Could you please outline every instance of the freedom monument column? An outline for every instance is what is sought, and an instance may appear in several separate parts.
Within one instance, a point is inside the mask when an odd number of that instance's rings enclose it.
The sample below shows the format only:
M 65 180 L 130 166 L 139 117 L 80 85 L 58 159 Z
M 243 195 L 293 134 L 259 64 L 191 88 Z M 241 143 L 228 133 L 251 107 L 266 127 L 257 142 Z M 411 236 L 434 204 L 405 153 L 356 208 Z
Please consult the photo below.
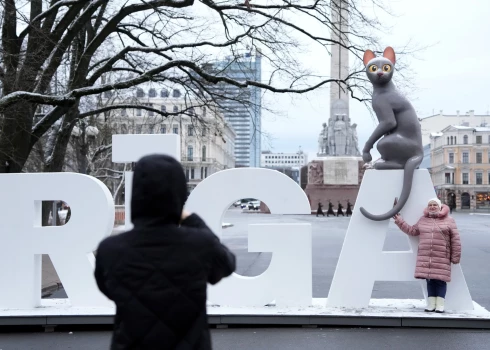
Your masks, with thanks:
M 348 201 L 354 203 L 358 192 L 364 170 L 361 156 L 358 145 L 357 124 L 351 124 L 351 119 L 349 113 L 349 96 L 345 85 L 330 84 L 330 112 L 328 123 L 324 123 L 318 139 L 318 157 L 308 164 L 308 183 L 305 190 L 308 196 L 312 209 L 316 209 L 320 201 L 325 207 L 329 200 L 337 207 L 339 201 L 345 209 Z M 337 79 L 346 79 L 349 74 L 349 52 L 345 47 L 349 43 L 347 34 L 348 28 L 348 21 L 347 2 L 340 0 L 332 0 L 332 26 L 331 39 L 344 45 L 333 44 L 331 52 L 331 77 Z

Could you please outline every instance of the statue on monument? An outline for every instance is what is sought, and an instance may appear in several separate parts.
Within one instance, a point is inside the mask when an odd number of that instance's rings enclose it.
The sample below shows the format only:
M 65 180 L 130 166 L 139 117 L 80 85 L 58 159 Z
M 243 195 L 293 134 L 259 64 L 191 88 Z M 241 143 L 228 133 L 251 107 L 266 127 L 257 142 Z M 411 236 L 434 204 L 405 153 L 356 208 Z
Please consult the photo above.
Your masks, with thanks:
M 357 124 L 350 126 L 350 118 L 343 114 L 330 117 L 328 125 L 323 122 L 323 128 L 320 134 L 318 149 L 319 149 L 318 156 L 360 156 L 358 145 L 357 128 L 356 130 Z

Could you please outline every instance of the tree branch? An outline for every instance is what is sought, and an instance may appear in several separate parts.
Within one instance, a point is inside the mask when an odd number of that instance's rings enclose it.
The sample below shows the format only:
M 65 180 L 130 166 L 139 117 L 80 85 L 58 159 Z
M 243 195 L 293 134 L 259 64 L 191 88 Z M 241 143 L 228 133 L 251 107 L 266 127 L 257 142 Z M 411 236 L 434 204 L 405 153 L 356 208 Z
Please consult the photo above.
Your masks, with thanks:
M 177 112 L 173 113 L 165 112 L 155 108 L 143 105 L 135 104 L 119 104 L 115 105 L 110 105 L 94 110 L 80 114 L 79 117 L 81 119 L 94 115 L 103 113 L 111 110 L 120 109 L 142 109 L 148 111 L 154 112 L 166 117 L 170 116 L 174 116 L 182 114 L 181 112 Z
M 41 104 L 57 106 L 69 106 L 76 102 L 76 97 L 67 96 L 45 95 L 41 94 L 22 91 L 18 91 L 9 94 L 5 96 L 0 99 L 0 110 L 8 106 L 21 101 L 25 101 L 27 102 Z
M 57 12 L 60 7 L 73 5 L 75 4 L 86 3 L 86 0 L 54 0 L 58 2 L 53 4 L 45 11 L 38 15 L 33 19 L 30 22 L 26 28 L 20 33 L 19 37 L 22 41 L 28 33 L 33 29 L 35 24 L 36 24 L 51 14 Z

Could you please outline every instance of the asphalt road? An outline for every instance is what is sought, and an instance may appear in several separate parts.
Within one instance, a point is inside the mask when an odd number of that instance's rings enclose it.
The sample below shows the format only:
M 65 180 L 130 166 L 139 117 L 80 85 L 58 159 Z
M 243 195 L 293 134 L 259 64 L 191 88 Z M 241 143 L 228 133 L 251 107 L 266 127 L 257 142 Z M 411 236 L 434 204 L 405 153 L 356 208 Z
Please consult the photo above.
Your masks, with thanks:
M 440 350 L 475 350 L 488 349 L 490 341 L 490 332 L 475 330 L 414 329 L 394 329 L 376 328 L 370 329 L 322 328 L 312 329 L 290 328 L 258 328 L 254 329 L 215 329 L 211 331 L 214 350 L 258 350 L 262 349 L 273 350 L 296 350 L 300 349 L 317 350 L 334 349 L 390 350 L 394 349 L 401 350 L 423 349 Z M 109 350 L 111 331 L 79 331 L 75 330 L 51 333 L 18 333 L 0 334 L 0 350 L 61 350 L 72 349 Z

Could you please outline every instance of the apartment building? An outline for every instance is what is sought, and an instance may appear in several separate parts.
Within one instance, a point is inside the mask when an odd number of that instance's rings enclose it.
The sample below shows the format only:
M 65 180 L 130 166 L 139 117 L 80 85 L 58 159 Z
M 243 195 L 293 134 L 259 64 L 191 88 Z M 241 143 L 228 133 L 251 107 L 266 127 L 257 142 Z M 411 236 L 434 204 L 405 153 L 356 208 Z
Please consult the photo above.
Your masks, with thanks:
M 438 196 L 445 204 L 454 204 L 456 209 L 483 210 L 490 210 L 490 127 L 474 127 L 453 125 L 447 127 L 440 132 L 431 134 L 431 174 L 433 183 Z

